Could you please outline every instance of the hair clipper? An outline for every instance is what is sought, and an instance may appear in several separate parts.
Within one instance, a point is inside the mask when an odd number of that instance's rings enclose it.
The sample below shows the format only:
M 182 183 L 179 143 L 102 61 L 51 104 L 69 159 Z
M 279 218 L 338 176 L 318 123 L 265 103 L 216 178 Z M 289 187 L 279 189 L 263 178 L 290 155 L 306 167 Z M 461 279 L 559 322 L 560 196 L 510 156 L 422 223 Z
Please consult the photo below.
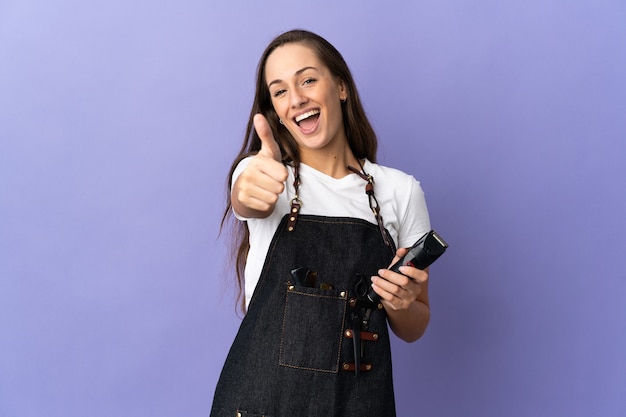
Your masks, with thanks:
M 402 266 L 411 266 L 421 270 L 425 269 L 441 256 L 449 246 L 433 229 L 422 236 L 409 250 L 404 257 L 391 266 L 390 270 L 400 273 L 399 268 Z M 367 298 L 373 302 L 380 302 L 380 296 L 370 287 L 367 294 Z

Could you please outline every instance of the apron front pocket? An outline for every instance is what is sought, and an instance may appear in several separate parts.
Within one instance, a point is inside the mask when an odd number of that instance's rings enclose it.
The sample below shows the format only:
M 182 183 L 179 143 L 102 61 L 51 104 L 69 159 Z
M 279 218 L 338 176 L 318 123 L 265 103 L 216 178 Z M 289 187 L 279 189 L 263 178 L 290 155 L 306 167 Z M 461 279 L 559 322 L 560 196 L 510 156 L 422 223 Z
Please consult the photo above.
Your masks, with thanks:
M 289 285 L 286 294 L 280 344 L 279 364 L 283 366 L 308 370 L 337 373 L 339 369 L 340 357 L 347 303 L 347 291 L 327 290 Z

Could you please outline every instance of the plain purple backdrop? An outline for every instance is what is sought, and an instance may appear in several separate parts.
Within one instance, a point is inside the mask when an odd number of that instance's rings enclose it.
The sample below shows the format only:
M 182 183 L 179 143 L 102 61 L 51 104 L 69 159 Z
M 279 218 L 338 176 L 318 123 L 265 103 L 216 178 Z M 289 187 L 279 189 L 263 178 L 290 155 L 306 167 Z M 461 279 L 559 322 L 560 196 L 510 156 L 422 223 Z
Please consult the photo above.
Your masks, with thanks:
M 412 345 L 393 340 L 398 416 L 626 416 L 626 81 L 626 4 L 621 0 L 405 1 L 388 3 L 355 1 L 153 1 L 1 0 L 0 5 L 0 417 L 207 416 L 215 383 L 239 322 L 227 273 L 225 239 L 218 237 L 227 171 L 240 145 L 253 94 L 255 66 L 264 46 L 278 33 L 298 26 L 313 30 L 330 40 L 348 60 L 381 143 L 379 161 L 414 174 L 425 188 L 433 225 L 452 247 L 431 269 L 432 322 L 426 336 Z

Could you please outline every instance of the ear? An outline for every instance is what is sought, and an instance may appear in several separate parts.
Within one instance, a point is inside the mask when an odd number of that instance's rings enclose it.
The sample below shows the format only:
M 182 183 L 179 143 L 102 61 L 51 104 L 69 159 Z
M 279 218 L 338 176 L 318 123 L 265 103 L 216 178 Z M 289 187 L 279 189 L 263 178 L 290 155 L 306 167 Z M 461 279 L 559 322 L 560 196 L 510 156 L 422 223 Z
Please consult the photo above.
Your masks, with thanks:
M 344 102 L 347 100 L 348 96 L 348 91 L 345 82 L 341 79 L 339 79 L 338 85 L 338 89 L 340 101 Z

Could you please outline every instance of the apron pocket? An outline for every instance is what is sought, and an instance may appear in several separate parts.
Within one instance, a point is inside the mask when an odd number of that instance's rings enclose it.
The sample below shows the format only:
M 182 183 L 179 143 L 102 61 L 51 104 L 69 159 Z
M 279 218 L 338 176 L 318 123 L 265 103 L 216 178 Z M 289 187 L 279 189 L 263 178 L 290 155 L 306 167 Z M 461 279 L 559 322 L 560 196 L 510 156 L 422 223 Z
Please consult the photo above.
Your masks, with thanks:
M 286 295 L 282 327 L 279 360 L 279 365 L 301 369 L 337 373 L 339 369 L 340 356 L 347 303 L 347 291 L 327 290 L 289 285 Z

